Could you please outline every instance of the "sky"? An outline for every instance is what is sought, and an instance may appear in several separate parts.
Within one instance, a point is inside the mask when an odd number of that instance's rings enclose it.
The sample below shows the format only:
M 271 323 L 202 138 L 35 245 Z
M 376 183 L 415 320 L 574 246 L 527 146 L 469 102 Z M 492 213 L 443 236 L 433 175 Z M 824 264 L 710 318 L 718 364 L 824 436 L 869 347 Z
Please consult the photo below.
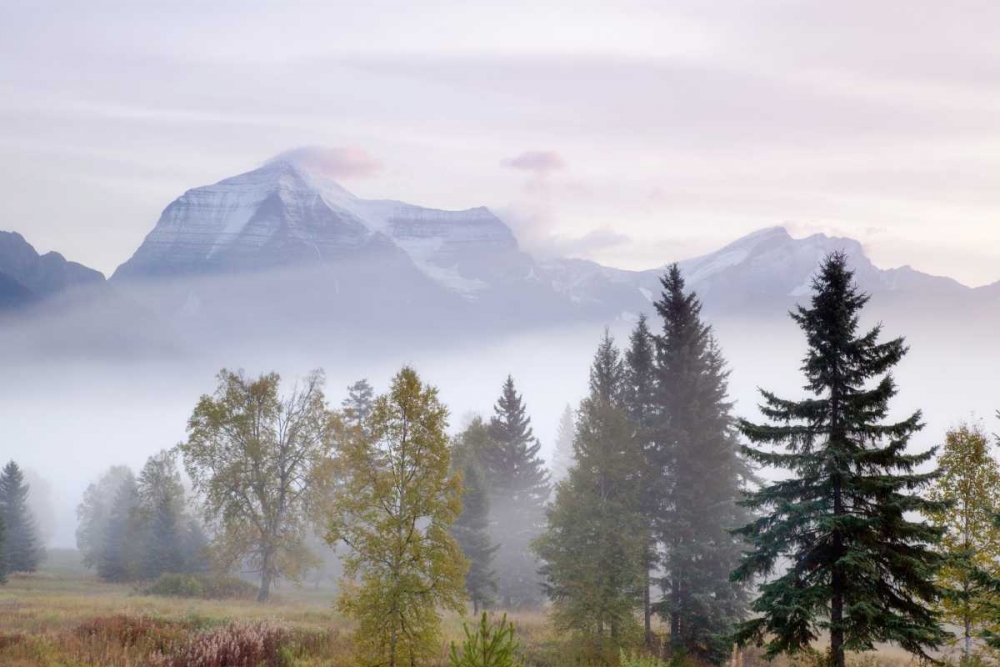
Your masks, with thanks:
M 19 231 L 41 251 L 53 250 L 109 274 L 134 251 L 166 205 L 186 190 L 252 169 L 281 151 L 321 146 L 344 185 L 358 195 L 453 209 L 487 205 L 511 224 L 523 246 L 536 254 L 572 255 L 626 268 L 647 268 L 710 251 L 761 226 L 786 225 L 795 236 L 819 232 L 857 237 L 883 269 L 907 264 L 975 286 L 1000 281 L 1000 41 L 995 40 L 1000 8 L 996 2 L 800 2 L 792 0 L 480 2 L 372 0 L 363 3 L 235 0 L 169 2 L 3 0 L 0 17 L 0 229 Z

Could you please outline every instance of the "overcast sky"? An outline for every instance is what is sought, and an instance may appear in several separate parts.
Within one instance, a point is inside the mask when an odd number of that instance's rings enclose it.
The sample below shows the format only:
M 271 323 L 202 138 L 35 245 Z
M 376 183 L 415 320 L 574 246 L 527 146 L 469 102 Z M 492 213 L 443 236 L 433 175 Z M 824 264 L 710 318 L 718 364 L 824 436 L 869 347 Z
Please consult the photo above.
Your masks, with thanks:
M 585 2 L 455 2 L 384 0 L 345 3 L 244 0 L 145 2 L 2 0 L 0 12 L 0 228 L 19 231 L 40 250 L 53 250 L 109 273 L 132 253 L 167 204 L 185 190 L 251 169 L 281 151 L 306 145 L 333 148 L 346 187 L 364 197 L 394 198 L 445 209 L 488 205 L 512 224 L 525 247 L 536 252 L 573 254 L 624 267 L 646 268 L 706 251 L 763 226 L 786 224 L 795 236 L 820 231 L 858 237 L 883 268 L 905 264 L 977 285 L 1000 280 L 1000 2 L 868 1 Z

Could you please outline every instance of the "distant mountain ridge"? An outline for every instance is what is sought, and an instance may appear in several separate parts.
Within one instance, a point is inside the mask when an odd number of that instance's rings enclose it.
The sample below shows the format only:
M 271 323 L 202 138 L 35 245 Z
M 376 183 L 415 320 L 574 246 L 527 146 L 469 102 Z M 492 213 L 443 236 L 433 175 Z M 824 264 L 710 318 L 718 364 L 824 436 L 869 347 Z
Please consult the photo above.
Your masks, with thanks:
M 104 274 L 74 262 L 68 261 L 58 252 L 50 252 L 42 255 L 18 233 L 0 231 L 0 307 L 18 307 L 38 302 L 44 299 L 77 287 L 91 287 L 105 283 Z
M 114 272 L 109 289 L 192 339 L 193 346 L 202 335 L 233 341 L 245 336 L 301 335 L 320 340 L 349 334 L 361 337 L 421 332 L 435 339 L 463 332 L 513 332 L 585 322 L 607 323 L 651 311 L 666 265 L 646 271 L 621 270 L 578 258 L 538 259 L 522 250 L 510 228 L 485 206 L 449 212 L 391 200 L 366 200 L 355 196 L 325 174 L 289 157 L 279 157 L 249 172 L 188 191 L 169 204 L 135 253 Z M 907 267 L 884 270 L 873 265 L 859 241 L 817 234 L 795 239 L 781 226 L 756 231 L 708 254 L 678 262 L 690 286 L 699 293 L 708 311 L 783 317 L 788 308 L 808 294 L 812 275 L 823 257 L 836 249 L 847 253 L 862 289 L 876 295 L 891 294 L 901 307 L 933 303 L 952 308 L 1000 303 L 1000 284 L 974 290 L 948 278 L 932 276 Z M 80 286 L 104 286 L 104 275 L 52 253 L 40 255 L 16 232 L 0 234 L 0 308 L 7 310 L 37 303 Z

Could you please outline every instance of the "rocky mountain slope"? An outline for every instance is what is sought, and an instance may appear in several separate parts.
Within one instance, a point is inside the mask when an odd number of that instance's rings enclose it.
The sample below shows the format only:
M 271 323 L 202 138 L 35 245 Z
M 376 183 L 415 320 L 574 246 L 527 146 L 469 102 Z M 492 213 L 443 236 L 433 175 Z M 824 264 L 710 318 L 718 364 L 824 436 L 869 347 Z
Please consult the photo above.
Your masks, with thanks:
M 30 304 L 76 288 L 91 288 L 105 283 L 104 275 L 75 262 L 67 261 L 60 253 L 52 252 L 41 255 L 18 233 L 0 231 L 0 307 L 16 307 Z

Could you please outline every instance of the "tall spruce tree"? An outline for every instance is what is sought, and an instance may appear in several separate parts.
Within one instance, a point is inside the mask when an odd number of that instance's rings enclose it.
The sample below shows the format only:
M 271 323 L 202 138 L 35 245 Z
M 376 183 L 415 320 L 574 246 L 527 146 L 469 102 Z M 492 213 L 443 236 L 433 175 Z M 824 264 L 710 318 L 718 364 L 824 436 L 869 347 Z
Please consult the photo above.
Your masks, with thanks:
M 916 492 L 934 479 L 935 473 L 914 471 L 933 457 L 934 450 L 912 455 L 905 451 L 911 436 L 922 428 L 920 412 L 898 423 L 887 422 L 890 400 L 898 393 L 890 371 L 908 351 L 902 338 L 880 342 L 881 326 L 859 334 L 859 316 L 869 297 L 858 290 L 843 252 L 827 256 L 814 280 L 810 306 L 797 308 L 791 315 L 806 335 L 808 350 L 802 367 L 811 396 L 798 401 L 782 399 L 764 390 L 761 411 L 770 423 L 739 422 L 742 431 L 755 445 L 769 445 L 780 450 L 746 447 L 745 454 L 761 464 L 786 470 L 791 475 L 748 494 L 745 505 L 764 514 L 739 531 L 752 545 L 733 577 L 746 583 L 758 575 L 771 575 L 787 560 L 787 570 L 759 586 L 760 594 L 751 605 L 756 617 L 742 623 L 736 636 L 739 644 L 766 644 L 768 656 L 801 650 L 817 639 L 821 630 L 830 631 L 830 664 L 844 667 L 846 651 L 871 651 L 876 642 L 893 642 L 920 656 L 941 645 L 946 637 L 933 606 L 939 594 L 933 579 L 941 559 L 933 550 L 942 531 L 913 517 L 942 510 L 940 504 L 921 498 Z
M 729 574 L 739 562 L 741 543 L 729 532 L 743 522 L 744 514 L 738 504 L 746 466 L 741 457 L 727 393 L 728 373 L 710 327 L 701 320 L 701 303 L 695 293 L 687 291 L 679 267 L 673 265 L 661 280 L 663 292 L 655 307 L 663 322 L 662 333 L 655 338 L 656 358 L 656 421 L 650 457 L 664 484 L 658 491 L 661 512 L 656 531 L 665 551 L 662 567 L 667 597 L 660 607 L 669 615 L 671 649 L 718 665 L 729 653 L 728 638 L 736 622 L 744 616 L 747 599 L 746 586 L 730 581 Z
M 463 482 L 462 511 L 451 530 L 470 564 L 465 580 L 466 589 L 477 616 L 481 609 L 493 603 L 497 591 L 496 574 L 492 564 L 499 546 L 493 543 L 490 533 L 490 499 L 486 476 L 477 453 L 488 439 L 487 427 L 478 416 L 458 438 L 453 448 L 452 462 L 455 469 L 462 472 Z
M 374 400 L 374 390 L 368 380 L 363 378 L 348 386 L 348 396 L 340 403 L 346 423 L 360 428 L 370 416 Z
M 591 367 L 589 396 L 581 403 L 574 445 L 577 463 L 557 486 L 555 501 L 547 512 L 548 530 L 532 545 L 544 563 L 546 591 L 554 605 L 554 622 L 560 630 L 576 633 L 594 657 L 613 656 L 640 636 L 634 611 L 641 606 L 641 592 L 645 567 L 648 527 L 641 510 L 641 483 L 642 453 L 624 403 L 625 371 L 619 352 L 606 332 Z
M 23 472 L 15 462 L 10 461 L 0 473 L 0 516 L 3 520 L 5 528 L 5 547 L 4 551 L 5 571 L 9 573 L 36 571 L 44 553 L 39 543 L 34 520 L 28 507 L 29 486 L 24 480 Z
M 505 608 L 531 606 L 540 603 L 543 597 L 537 570 L 539 565 L 529 549 L 530 542 L 544 530 L 545 519 L 544 508 L 550 492 L 549 475 L 539 454 L 541 444 L 534 436 L 521 395 L 517 392 L 512 378 L 508 376 L 489 424 L 490 443 L 480 453 L 490 490 L 493 513 L 493 539 L 500 544 L 497 559 L 497 578 L 499 593 Z
M 660 504 L 663 493 L 663 475 L 654 464 L 655 438 L 657 422 L 655 348 L 655 341 L 645 315 L 641 315 L 629 337 L 629 346 L 625 354 L 625 371 L 623 395 L 625 408 L 635 433 L 634 443 L 639 448 L 640 506 L 647 527 L 642 592 L 644 639 L 647 648 L 653 645 L 651 588 L 653 571 L 656 566 L 656 545 L 652 528 L 658 519 Z

